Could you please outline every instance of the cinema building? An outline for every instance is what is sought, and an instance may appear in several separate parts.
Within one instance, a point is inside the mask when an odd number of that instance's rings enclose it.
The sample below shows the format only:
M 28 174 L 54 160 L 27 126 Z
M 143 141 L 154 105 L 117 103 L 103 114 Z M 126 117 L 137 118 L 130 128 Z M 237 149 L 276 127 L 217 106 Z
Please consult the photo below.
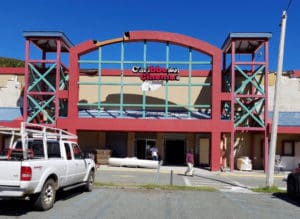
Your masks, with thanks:
M 65 129 L 78 135 L 78 140 L 83 150 L 90 151 L 97 149 L 110 149 L 113 157 L 136 157 L 140 159 L 149 159 L 148 154 L 149 145 L 155 144 L 158 148 L 165 165 L 185 165 L 185 152 L 189 149 L 194 149 L 197 166 L 206 167 L 213 171 L 218 171 L 224 167 L 235 170 L 238 157 L 250 157 L 254 169 L 266 169 L 268 161 L 268 145 L 272 123 L 271 118 L 276 74 L 269 73 L 268 66 L 270 33 L 230 33 L 221 48 L 191 37 L 174 33 L 154 31 L 137 31 L 127 32 L 121 37 L 103 41 L 89 40 L 74 46 L 62 32 L 34 32 L 23 32 L 25 40 L 25 58 L 24 67 L 0 67 L 0 96 L 0 126 L 19 127 L 21 121 L 44 124 Z M 276 153 L 284 158 L 292 169 L 300 160 L 300 106 L 294 104 L 281 105 L 286 112 L 281 112 L 279 119 L 278 138 Z M 295 85 L 296 98 L 300 97 L 298 85 L 300 72 L 292 71 L 284 74 L 290 90 Z M 2 143 L 2 151 L 5 146 L 5 136 L 0 136 Z

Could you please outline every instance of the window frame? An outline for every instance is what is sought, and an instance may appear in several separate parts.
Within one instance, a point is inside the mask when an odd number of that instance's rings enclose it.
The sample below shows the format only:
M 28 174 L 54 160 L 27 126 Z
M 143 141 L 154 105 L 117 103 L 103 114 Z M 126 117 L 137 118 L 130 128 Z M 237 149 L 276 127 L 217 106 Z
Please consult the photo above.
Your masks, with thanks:
M 295 152 L 295 146 L 294 148 L 295 143 L 294 141 L 288 140 L 283 140 L 282 143 L 282 153 L 281 151 L 282 156 L 294 156 Z M 291 147 L 291 151 L 290 153 L 286 153 L 286 148 L 288 145 L 286 144 L 292 144 L 290 145 Z
M 77 144 L 73 143 L 71 145 L 73 151 L 74 159 L 78 159 L 76 160 L 80 159 L 83 159 L 82 153 L 80 148 Z

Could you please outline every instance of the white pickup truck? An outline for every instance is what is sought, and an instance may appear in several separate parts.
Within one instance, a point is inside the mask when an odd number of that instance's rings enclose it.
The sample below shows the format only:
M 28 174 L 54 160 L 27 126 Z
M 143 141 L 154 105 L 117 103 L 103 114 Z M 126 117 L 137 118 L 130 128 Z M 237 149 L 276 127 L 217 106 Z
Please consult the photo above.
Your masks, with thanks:
M 56 196 L 56 191 L 60 189 L 66 190 L 80 186 L 86 191 L 91 191 L 94 183 L 95 165 L 94 160 L 84 156 L 76 142 L 77 136 L 63 130 L 35 124 L 22 123 L 21 129 L 0 128 L 0 149 L 2 148 L 2 154 L 0 157 L 0 198 L 29 198 L 32 202 L 35 208 L 39 210 L 47 210 L 53 207 Z M 9 142 L 5 147 L 1 147 L 1 142 L 5 142 Z

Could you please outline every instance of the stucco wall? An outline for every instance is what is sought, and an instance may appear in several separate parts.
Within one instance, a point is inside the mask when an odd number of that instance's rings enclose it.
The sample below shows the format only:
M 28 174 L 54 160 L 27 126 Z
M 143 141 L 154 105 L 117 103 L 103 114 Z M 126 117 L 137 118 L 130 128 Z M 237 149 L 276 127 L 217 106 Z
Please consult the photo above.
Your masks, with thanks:
M 300 112 L 300 79 L 298 78 L 291 78 L 287 76 L 283 76 L 281 82 L 281 84 L 278 95 L 278 103 L 279 111 L 288 112 Z M 274 98 L 275 86 L 276 79 L 274 79 L 274 74 L 270 74 L 269 79 L 274 83 L 269 83 L 268 91 L 269 93 L 268 103 L 269 111 L 273 111 Z
M 19 98 L 22 85 L 23 84 L 19 81 L 19 77 L 18 76 L 10 75 L 0 75 L 0 107 L 16 107 L 18 104 L 18 100 Z

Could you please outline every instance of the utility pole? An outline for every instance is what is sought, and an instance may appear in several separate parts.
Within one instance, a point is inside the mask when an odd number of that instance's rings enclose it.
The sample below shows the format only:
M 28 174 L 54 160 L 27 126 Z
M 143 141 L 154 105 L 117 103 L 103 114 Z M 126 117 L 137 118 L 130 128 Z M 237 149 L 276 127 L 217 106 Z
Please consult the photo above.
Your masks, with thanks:
M 282 71 L 283 62 L 284 44 L 285 38 L 286 24 L 287 14 L 284 10 L 282 15 L 281 22 L 281 30 L 279 46 L 278 60 L 277 71 L 276 83 L 275 87 L 274 100 L 273 112 L 272 129 L 270 147 L 268 159 L 267 179 L 266 180 L 267 187 L 270 187 L 274 185 L 274 171 L 275 157 L 276 149 L 277 135 L 278 121 L 279 111 L 278 107 L 280 87 L 281 83 Z

